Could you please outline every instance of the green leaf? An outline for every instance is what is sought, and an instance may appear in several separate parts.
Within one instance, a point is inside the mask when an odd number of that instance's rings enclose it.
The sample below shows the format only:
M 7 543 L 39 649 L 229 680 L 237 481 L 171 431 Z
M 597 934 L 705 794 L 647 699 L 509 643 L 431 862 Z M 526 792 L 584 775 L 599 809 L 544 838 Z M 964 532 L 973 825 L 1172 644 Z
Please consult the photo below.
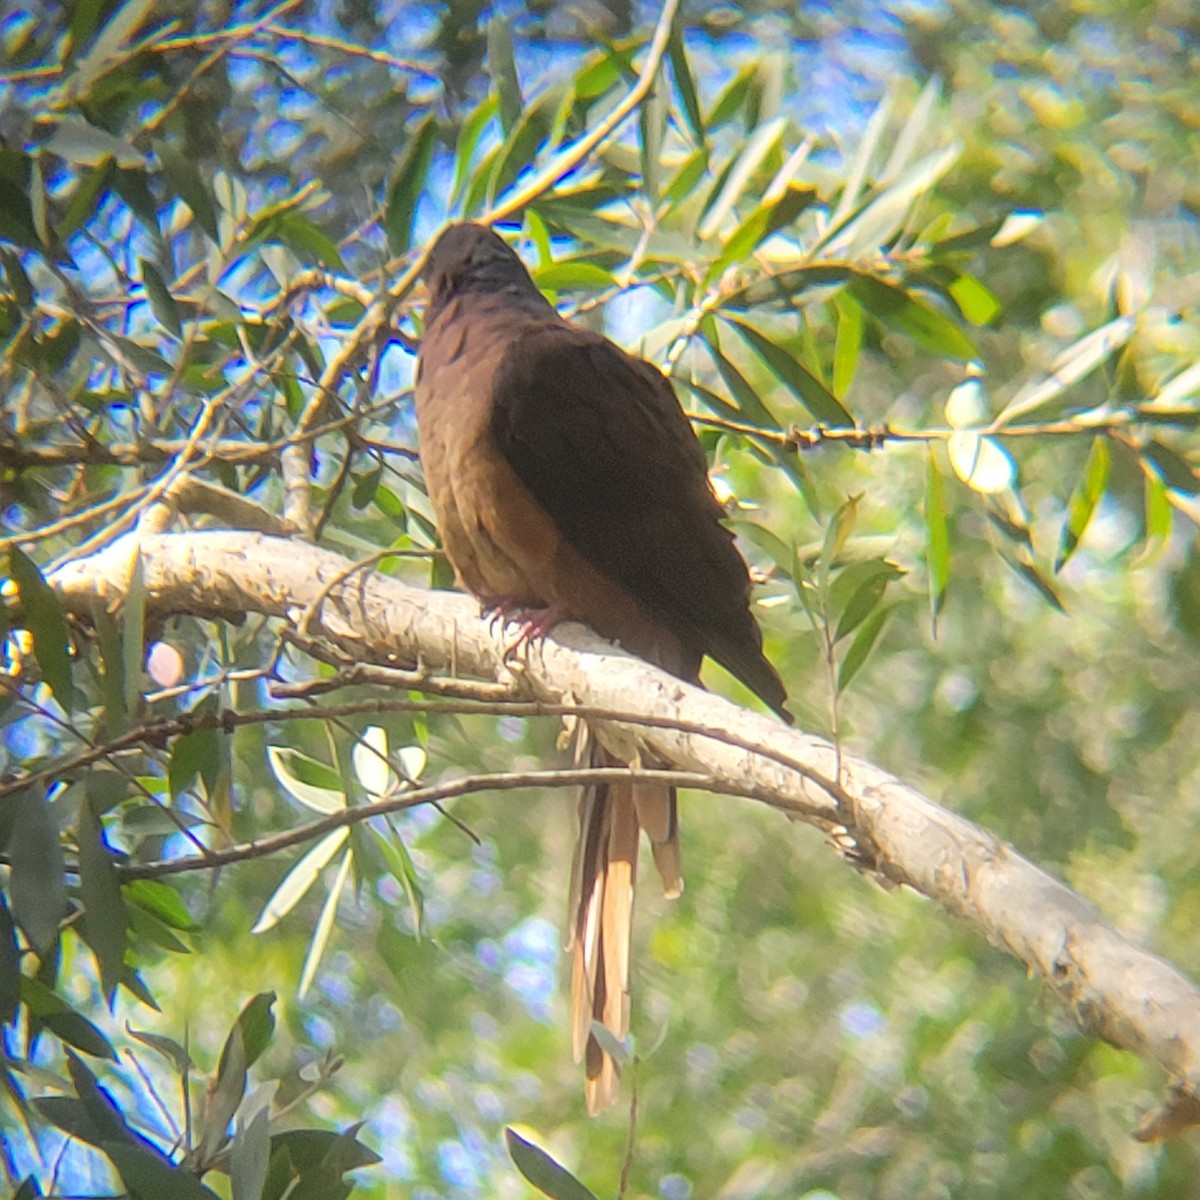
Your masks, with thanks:
M 1071 386 L 1097 368 L 1128 342 L 1136 327 L 1136 320 L 1132 317 L 1121 317 L 1082 337 L 1052 362 L 1047 379 L 1020 389 L 996 419 L 997 424 L 1008 422 L 1019 416 L 1024 416 L 1058 398 Z
M 707 335 L 705 345 L 734 401 L 738 418 L 742 422 L 774 430 L 779 429 L 779 423 L 763 402 L 755 389 L 720 349 L 719 339 L 715 323 L 706 320 L 703 327 Z
M 187 932 L 195 932 L 199 927 L 191 916 L 178 893 L 174 888 L 160 880 L 134 880 L 124 885 L 125 896 L 128 902 L 141 908 L 171 928 Z
M 737 320 L 727 317 L 725 319 L 764 361 L 820 424 L 836 427 L 854 427 L 853 417 L 827 388 L 792 355 L 780 347 L 747 321 Z
M 323 763 L 289 747 L 267 746 L 267 756 L 272 771 L 282 788 L 297 801 L 313 811 L 326 815 L 342 810 L 347 803 L 338 773 Z
M 1172 530 L 1173 518 L 1171 505 L 1166 488 L 1158 474 L 1146 471 L 1144 477 L 1144 534 L 1145 544 L 1138 560 L 1143 564 L 1154 560 L 1166 546 Z
M 843 217 L 841 205 L 831 224 L 829 232 L 817 243 L 824 255 L 857 259 L 888 246 L 901 233 L 918 199 L 929 191 L 950 168 L 961 154 L 961 145 L 955 144 L 927 156 L 857 209 L 844 215 L 844 223 L 839 228 L 838 221 Z
M 245 1093 L 248 1069 L 267 1047 L 273 1035 L 275 1022 L 271 1010 L 276 998 L 274 991 L 257 995 L 246 1005 L 232 1027 L 223 1047 L 215 1079 L 210 1088 L 203 1126 L 200 1132 L 197 1156 L 200 1161 L 209 1162 L 224 1143 L 229 1125 Z
M 82 172 L 71 194 L 63 215 L 55 227 L 55 232 L 60 239 L 65 240 L 94 216 L 101 193 L 114 182 L 115 169 L 111 160 L 105 160 L 100 166 L 90 171 Z
M 594 1194 L 544 1150 L 523 1138 L 510 1126 L 505 1129 L 506 1146 L 514 1164 L 523 1177 L 542 1194 L 554 1200 L 597 1200 Z
M 146 164 L 146 157 L 130 143 L 91 123 L 80 115 L 72 113 L 64 116 L 44 144 L 44 149 L 71 164 L 96 167 L 112 158 L 121 168 L 142 167 Z
M 97 594 L 92 599 L 92 619 L 102 660 L 102 673 L 99 681 L 104 701 L 105 728 L 110 736 L 117 736 L 124 732 L 129 723 L 125 694 L 121 641 L 118 625 L 101 596 Z
M 157 267 L 147 259 L 140 257 L 139 262 L 143 284 L 152 310 L 160 323 L 177 338 L 181 337 L 182 327 L 179 308 Z
M 932 621 L 935 629 L 944 604 L 950 575 L 950 542 L 945 483 L 935 455 L 931 450 L 928 460 L 925 501 L 926 545 L 926 559 L 928 570 Z
M 32 284 L 17 253 L 4 246 L 0 251 L 0 260 L 3 264 L 5 276 L 11 291 L 21 309 L 28 310 L 34 305 L 34 293 Z M 2 224 L 0 226 L 0 237 L 4 237 Z
M 836 396 L 843 397 L 848 393 L 857 367 L 863 336 L 863 309 L 848 293 L 835 297 L 834 306 L 837 316 L 837 328 L 835 342 L 833 372 L 833 391 Z
M 866 310 L 887 326 L 909 337 L 921 348 L 937 355 L 963 359 L 976 359 L 978 352 L 974 344 L 952 319 L 899 287 L 872 275 L 854 273 L 848 286 L 849 292 Z
M 353 860 L 353 850 L 348 850 L 344 855 L 338 871 L 330 886 L 307 953 L 297 992 L 297 998 L 302 1000 L 311 985 L 331 935 L 341 897 Z
M 677 21 L 673 26 L 667 42 L 667 54 L 676 90 L 679 96 L 684 116 L 698 146 L 704 146 L 706 135 L 697 89 L 687 58 L 683 34 L 683 21 Z
M 1200 478 L 1190 464 L 1181 456 L 1169 447 L 1158 441 L 1150 441 L 1141 448 L 1141 456 L 1159 476 L 1167 488 L 1190 495 L 1200 494 Z
M 134 1145 L 104 1142 L 99 1147 L 111 1161 L 124 1182 L 131 1192 L 141 1197 L 153 1197 L 157 1200 L 219 1200 L 218 1194 L 208 1188 L 184 1167 L 176 1166 L 148 1143 Z
M 826 529 L 817 566 L 817 577 L 818 585 L 822 593 L 827 593 L 831 568 L 841 553 L 857 522 L 858 506 L 861 499 L 861 493 L 850 497 L 839 506 Z
M 663 143 L 668 121 L 668 107 L 666 73 L 665 64 L 660 64 L 651 93 L 639 108 L 638 116 L 640 165 L 643 187 L 652 211 L 656 208 L 662 192 L 663 154 Z
M 537 268 L 533 273 L 535 281 L 540 289 L 547 291 L 598 290 L 617 287 L 617 281 L 610 271 L 594 263 L 581 260 L 569 260 L 554 263 L 548 266 Z
M 340 827 L 323 836 L 292 867 L 269 898 L 262 912 L 252 928 L 251 933 L 262 933 L 272 928 L 295 907 L 317 881 L 322 871 L 346 841 L 349 836 L 349 828 Z
M 154 0 L 126 0 L 107 21 L 84 57 L 78 60 L 74 71 L 67 81 L 72 99 L 76 103 L 88 98 L 100 78 L 115 66 L 128 60 L 126 49 L 156 7 Z M 71 7 L 85 10 L 88 5 L 78 4 Z
M 276 1149 L 285 1149 L 299 1174 L 304 1177 L 323 1168 L 331 1169 L 339 1176 L 346 1172 L 382 1162 L 381 1157 L 357 1140 L 354 1134 L 359 1126 L 353 1126 L 344 1132 L 313 1129 L 295 1129 L 285 1131 L 272 1137 L 273 1154 Z
M 725 308 L 752 308 L 762 305 L 794 307 L 796 298 L 807 290 L 826 287 L 847 282 L 856 276 L 849 267 L 833 264 L 815 264 L 766 275 L 730 292 L 725 298 Z
M 16 935 L 16 927 L 8 907 L 4 892 L 0 890 L 0 1026 L 7 1026 L 14 1020 L 20 999 L 20 958 Z
M 199 728 L 179 737 L 173 746 L 168 767 L 168 779 L 172 798 L 177 799 L 199 775 L 203 780 L 209 797 L 215 792 L 221 771 L 221 747 L 220 736 L 216 730 L 211 728 Z
M 104 841 L 102 829 L 91 804 L 86 799 L 81 803 L 78 828 L 80 893 L 84 905 L 87 941 L 96 957 L 103 989 L 110 1004 L 123 973 L 128 917 L 115 867 L 112 853 Z
M 172 194 L 182 200 L 189 208 L 203 231 L 215 242 L 220 241 L 216 206 L 195 162 L 169 142 L 157 141 L 153 146 L 165 182 Z
M 1031 560 L 1023 556 L 1013 558 L 1007 553 L 1001 552 L 1001 558 L 1035 589 L 1047 603 L 1059 612 L 1065 614 L 1066 609 L 1054 586 Z
M 707 124 L 710 129 L 715 129 L 732 119 L 736 113 L 744 109 L 757 83 L 758 63 L 752 62 L 742 68 L 716 99 L 708 117 Z
M 76 1011 L 43 983 L 29 976 L 21 976 L 20 983 L 21 1001 L 38 1024 L 69 1045 L 90 1055 L 117 1061 L 117 1055 L 106 1037 L 93 1023 Z
M 520 119 L 524 107 L 515 60 L 513 40 L 509 20 L 493 9 L 487 25 L 487 46 L 486 67 L 493 89 L 498 101 L 498 111 L 503 132 L 506 136 L 510 134 Z
M 146 376 L 158 375 L 169 376 L 173 373 L 173 365 L 155 349 L 130 338 L 106 331 L 102 345 L 116 363 L 124 367 L 130 368 Z
M 172 1065 L 182 1079 L 193 1067 L 192 1060 L 186 1049 L 173 1039 L 164 1035 L 136 1029 L 127 1024 L 125 1028 L 130 1037 L 152 1049 Z
M 843 693 L 866 662 L 879 637 L 892 611 L 891 607 L 877 609 L 867 618 L 858 631 L 839 667 L 838 680 L 838 692 Z
M 948 290 L 963 316 L 974 325 L 981 327 L 990 325 L 1002 313 L 1002 307 L 996 296 L 984 284 L 974 277 L 966 275 L 959 275 L 948 285 Z
M 871 560 L 852 564 L 837 574 L 830 588 L 830 607 L 833 614 L 840 614 L 834 640 L 838 642 L 855 630 L 879 605 L 889 584 L 903 574 L 901 570 L 885 560 Z
M 275 991 L 268 991 L 256 995 L 246 1004 L 236 1020 L 222 1053 L 221 1064 L 218 1069 L 218 1075 L 223 1068 L 234 1034 L 240 1035 L 246 1068 L 251 1067 L 268 1047 L 275 1031 L 275 1019 L 271 1010 L 277 998 Z
M 270 1157 L 270 1115 L 268 1107 L 261 1107 L 247 1123 L 238 1115 L 230 1158 L 230 1176 L 233 1200 L 261 1200 L 268 1173 Z
M 144 564 L 140 550 L 135 550 L 121 612 L 122 620 L 122 662 L 125 708 L 131 718 L 136 717 L 141 708 L 141 690 L 143 666 L 145 655 L 144 634 L 145 614 Z
M 419 941 L 424 933 L 424 894 L 419 875 L 401 835 L 388 822 L 392 837 L 371 826 L 380 850 L 393 876 L 404 888 L 409 904 L 415 935 Z
M 9 549 L 9 571 L 19 590 L 22 624 L 28 629 L 33 640 L 34 653 L 44 679 L 62 708 L 69 713 L 74 703 L 69 631 L 65 616 L 56 596 L 35 564 L 16 545 Z
M 191 947 L 177 936 L 174 932 L 158 919 L 136 905 L 127 904 L 128 925 L 131 942 L 146 942 L 163 949 L 170 953 L 187 954 L 191 952 Z
M 424 191 L 437 134 L 437 124 L 432 115 L 427 115 L 418 122 L 405 142 L 393 172 L 382 222 L 391 250 L 396 254 L 406 253 L 411 245 L 414 219 L 418 200 Z
M 59 923 L 66 914 L 68 905 L 64 877 L 64 863 L 58 830 L 53 821 L 50 807 L 38 789 L 29 786 L 16 797 L 17 816 L 8 847 L 10 872 L 9 889 L 13 916 L 35 950 L 44 957 L 57 941 Z
M 499 98 L 492 93 L 473 109 L 461 125 L 455 149 L 454 175 L 450 195 L 451 205 L 457 201 L 469 177 L 474 154 L 485 129 L 498 114 Z M 396 179 L 400 178 L 400 172 L 396 171 Z M 419 192 L 419 187 L 414 194 L 414 208 L 415 197 Z
M 1068 562 L 1078 546 L 1107 487 L 1110 467 L 1109 443 L 1106 437 L 1098 436 L 1093 441 L 1082 477 L 1074 490 L 1068 503 L 1068 515 L 1062 534 L 1059 552 L 1054 569 L 1056 573 Z
M 705 240 L 717 234 L 769 155 L 776 149 L 782 138 L 785 126 L 784 118 L 780 116 L 767 121 L 755 131 L 736 159 L 732 169 L 711 196 L 706 210 L 697 228 L 697 236 Z
M 247 241 L 277 241 L 295 253 L 301 261 L 319 263 L 324 266 L 342 271 L 346 268 L 336 244 L 322 229 L 302 213 L 293 209 L 274 213 L 261 227 L 253 227 Z

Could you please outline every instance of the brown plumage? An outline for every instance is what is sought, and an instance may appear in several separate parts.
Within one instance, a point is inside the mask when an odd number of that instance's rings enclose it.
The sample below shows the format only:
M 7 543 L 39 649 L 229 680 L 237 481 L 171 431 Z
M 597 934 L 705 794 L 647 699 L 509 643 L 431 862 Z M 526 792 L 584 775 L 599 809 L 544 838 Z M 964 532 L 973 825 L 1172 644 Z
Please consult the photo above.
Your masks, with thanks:
M 422 463 L 447 554 L 460 583 L 488 605 L 552 610 L 553 619 L 577 620 L 683 679 L 695 682 L 705 654 L 720 662 L 786 720 L 784 687 L 762 652 L 761 635 L 749 610 L 750 578 L 709 485 L 703 451 L 663 374 L 599 335 L 563 320 L 539 292 L 519 259 L 497 235 L 482 226 L 464 223 L 448 227 L 433 247 L 424 272 L 430 292 L 418 365 L 416 399 Z M 580 832 L 572 874 L 574 1053 L 585 1060 L 587 1105 L 593 1112 L 614 1100 L 619 1070 L 589 1031 L 594 1019 L 620 1039 L 628 1033 L 630 937 L 639 830 L 646 829 L 667 895 L 677 895 L 682 886 L 674 789 L 622 783 L 585 788 L 580 804 Z M 584 729 L 576 746 L 580 764 L 618 765 Z

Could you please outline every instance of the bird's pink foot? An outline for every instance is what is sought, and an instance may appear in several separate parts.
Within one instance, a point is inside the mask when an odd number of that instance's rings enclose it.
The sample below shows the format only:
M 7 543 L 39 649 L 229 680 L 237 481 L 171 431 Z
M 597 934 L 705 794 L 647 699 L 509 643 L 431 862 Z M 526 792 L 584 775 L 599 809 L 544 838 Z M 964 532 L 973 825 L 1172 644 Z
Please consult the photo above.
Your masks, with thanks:
M 504 657 L 507 661 L 521 648 L 545 637 L 563 618 L 563 613 L 556 606 L 534 607 L 511 598 L 492 601 L 484 607 L 484 614 L 488 616 L 491 629 L 494 633 L 498 623 L 502 627 L 517 625 L 517 636 L 505 649 Z

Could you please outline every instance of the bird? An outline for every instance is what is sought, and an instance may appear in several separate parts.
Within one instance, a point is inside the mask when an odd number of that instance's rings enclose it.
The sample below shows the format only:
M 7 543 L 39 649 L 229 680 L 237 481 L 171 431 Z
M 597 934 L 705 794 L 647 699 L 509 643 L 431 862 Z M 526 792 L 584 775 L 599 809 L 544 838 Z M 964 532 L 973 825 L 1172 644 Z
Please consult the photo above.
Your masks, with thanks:
M 595 332 L 562 318 L 538 289 L 521 259 L 496 232 L 478 223 L 460 222 L 447 226 L 430 249 L 422 272 L 427 293 L 414 390 L 420 460 L 444 549 L 459 585 L 479 599 L 486 612 L 520 621 L 525 638 L 542 636 L 559 621 L 575 620 L 681 679 L 695 684 L 704 656 L 717 660 L 789 724 L 784 684 L 763 653 L 762 635 L 750 609 L 750 575 L 709 482 L 706 455 L 663 372 Z M 585 1097 L 589 1113 L 611 1106 L 619 1093 L 619 1065 L 594 1033 L 594 1021 L 622 1041 L 629 1028 L 631 928 L 640 831 L 646 831 L 666 896 L 683 889 L 675 789 L 631 781 L 587 785 L 580 796 L 567 945 L 572 953 L 572 1038 L 574 1058 L 585 1062 Z M 576 743 L 576 761 L 593 766 L 625 765 L 597 742 L 583 721 Z

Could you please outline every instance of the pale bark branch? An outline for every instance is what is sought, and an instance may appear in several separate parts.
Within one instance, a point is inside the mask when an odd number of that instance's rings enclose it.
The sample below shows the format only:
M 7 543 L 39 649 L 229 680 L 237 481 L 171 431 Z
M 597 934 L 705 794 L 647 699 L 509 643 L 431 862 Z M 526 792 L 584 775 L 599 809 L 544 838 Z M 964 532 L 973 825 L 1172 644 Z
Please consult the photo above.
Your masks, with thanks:
M 684 683 L 614 648 L 581 626 L 565 624 L 518 662 L 504 661 L 505 637 L 479 616 L 479 606 L 466 595 L 430 592 L 357 569 L 343 557 L 310 545 L 256 534 L 206 531 L 123 540 L 88 558 L 68 563 L 50 578 L 67 608 L 86 621 L 97 594 L 115 607 L 122 597 L 135 550 L 143 557 L 146 602 L 156 615 L 258 613 L 305 625 L 305 636 L 321 639 L 355 661 L 516 683 L 519 694 L 550 705 L 577 704 L 590 711 L 619 713 L 654 724 L 590 718 L 603 741 L 619 756 L 704 775 L 829 830 L 855 822 L 848 835 L 883 882 L 908 885 L 966 921 L 1042 978 L 1086 1031 L 1159 1064 L 1171 1078 L 1168 1103 L 1144 1122 L 1139 1136 L 1166 1136 L 1196 1121 L 1200 1091 L 1200 990 L 1170 964 L 1125 940 L 1080 896 L 1027 861 L 1010 846 L 865 760 L 843 752 L 840 780 L 834 746 Z

